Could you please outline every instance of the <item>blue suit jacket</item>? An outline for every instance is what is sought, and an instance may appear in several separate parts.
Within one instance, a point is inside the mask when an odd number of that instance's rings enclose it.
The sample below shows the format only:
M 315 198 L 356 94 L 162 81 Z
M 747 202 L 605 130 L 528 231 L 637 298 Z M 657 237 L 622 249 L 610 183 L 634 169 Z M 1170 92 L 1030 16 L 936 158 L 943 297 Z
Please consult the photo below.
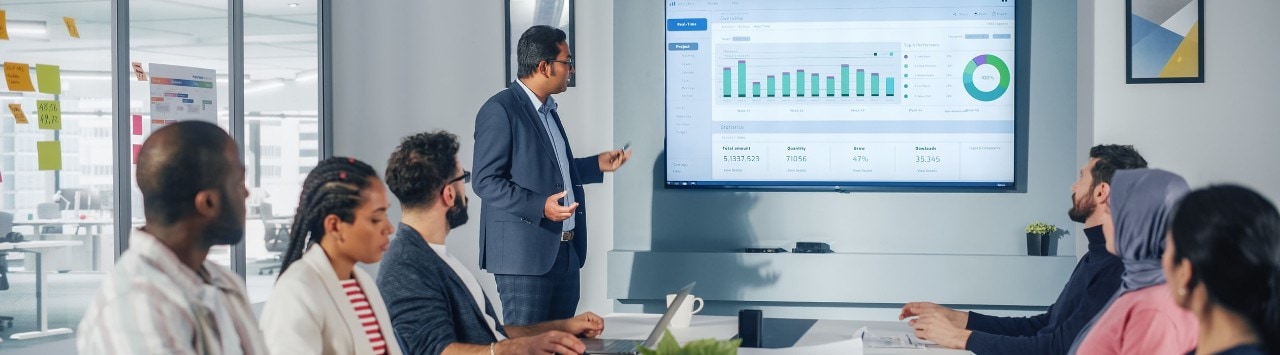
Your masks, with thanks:
M 429 247 L 421 235 L 411 227 L 401 224 L 388 250 L 384 255 L 377 280 L 377 284 L 391 318 L 391 323 L 400 342 L 405 354 L 440 354 L 448 345 L 456 342 L 461 343 L 486 345 L 496 341 L 483 316 L 487 314 L 495 319 L 497 330 L 505 336 L 505 331 L 486 295 L 483 311 L 477 306 L 472 295 L 458 275 L 436 252 Z
M 480 108 L 476 119 L 473 169 L 475 176 L 473 188 L 482 201 L 480 235 L 480 267 L 496 274 L 541 275 L 550 271 L 558 253 L 562 223 L 544 218 L 543 208 L 547 198 L 565 189 L 552 144 L 531 100 L 518 83 L 513 82 L 508 88 L 494 95 Z M 551 111 L 558 133 L 565 136 L 572 186 L 577 201 L 575 237 L 571 244 L 577 251 L 581 266 L 586 260 L 587 235 L 586 200 L 581 184 L 603 182 L 603 173 L 599 170 L 598 156 L 575 159 L 557 113 Z

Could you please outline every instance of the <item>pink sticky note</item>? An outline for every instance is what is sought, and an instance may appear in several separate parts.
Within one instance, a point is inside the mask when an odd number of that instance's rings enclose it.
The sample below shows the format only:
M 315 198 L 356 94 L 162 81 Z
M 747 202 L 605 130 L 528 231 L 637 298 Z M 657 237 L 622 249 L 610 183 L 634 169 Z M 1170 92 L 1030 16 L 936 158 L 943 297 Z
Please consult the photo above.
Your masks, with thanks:
M 132 115 L 132 135 L 142 135 L 142 115 Z
M 139 152 L 142 146 L 138 144 L 134 144 L 133 146 L 132 144 L 132 163 L 136 165 Z

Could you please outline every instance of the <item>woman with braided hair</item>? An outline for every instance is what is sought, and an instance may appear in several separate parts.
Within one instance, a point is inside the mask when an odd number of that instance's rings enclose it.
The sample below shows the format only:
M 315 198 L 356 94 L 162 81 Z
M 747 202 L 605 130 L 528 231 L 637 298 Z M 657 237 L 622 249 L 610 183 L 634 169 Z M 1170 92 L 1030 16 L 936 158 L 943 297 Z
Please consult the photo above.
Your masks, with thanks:
M 378 263 L 387 247 L 393 229 L 387 215 L 388 201 L 385 185 L 370 166 L 352 158 L 335 157 L 323 161 L 306 177 L 290 235 L 289 247 L 283 257 L 280 277 L 262 312 L 261 325 L 270 353 L 285 354 L 401 354 L 390 323 L 390 318 L 373 277 L 356 267 L 356 263 Z

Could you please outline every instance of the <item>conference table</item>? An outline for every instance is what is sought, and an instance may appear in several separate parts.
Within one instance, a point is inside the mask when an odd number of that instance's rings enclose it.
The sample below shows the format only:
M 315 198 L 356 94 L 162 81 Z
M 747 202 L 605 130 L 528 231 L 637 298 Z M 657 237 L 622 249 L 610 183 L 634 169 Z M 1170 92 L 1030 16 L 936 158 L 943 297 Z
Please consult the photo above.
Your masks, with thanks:
M 786 339 L 773 338 L 787 344 L 777 348 L 740 348 L 738 353 L 746 355 L 757 354 L 858 354 L 879 355 L 884 354 L 949 355 L 972 354 L 967 351 L 942 348 L 934 345 L 922 349 L 861 348 L 861 341 L 855 341 L 854 334 L 863 326 L 874 332 L 904 334 L 912 330 L 905 322 L 885 321 L 775 319 L 766 318 L 764 326 L 765 345 L 769 346 L 771 336 L 779 335 Z M 721 339 L 732 339 L 737 333 L 738 319 L 733 316 L 694 315 L 688 328 L 671 328 L 671 334 L 681 345 L 689 341 L 708 338 Z M 614 313 L 605 316 L 605 332 L 599 337 L 606 339 L 624 339 L 645 340 L 662 315 L 655 314 Z
M 18 333 L 12 335 L 10 339 L 19 340 L 64 334 L 70 334 L 73 330 L 66 328 L 48 329 L 47 310 L 44 303 L 44 298 L 47 294 L 47 285 L 45 281 L 44 265 L 45 261 L 42 254 L 53 249 L 84 245 L 79 241 L 26 241 L 17 243 L 7 242 L 0 243 L 0 251 L 11 251 L 29 253 L 33 254 L 35 258 L 36 289 L 35 294 L 37 313 L 38 331 Z

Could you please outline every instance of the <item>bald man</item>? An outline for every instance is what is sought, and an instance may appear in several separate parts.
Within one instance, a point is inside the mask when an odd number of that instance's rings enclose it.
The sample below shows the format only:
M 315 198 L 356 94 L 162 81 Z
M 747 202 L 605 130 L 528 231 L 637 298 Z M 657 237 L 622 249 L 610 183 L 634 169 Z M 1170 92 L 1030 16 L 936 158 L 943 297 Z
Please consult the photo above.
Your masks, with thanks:
M 234 141 L 222 129 L 211 123 L 187 120 L 155 131 L 144 143 L 137 160 L 137 182 L 143 196 L 145 226 L 130 233 L 129 246 L 103 284 L 79 325 L 77 345 L 80 354 L 266 354 L 263 339 L 252 313 L 241 279 L 230 270 L 205 259 L 211 247 L 238 243 L 243 240 L 247 192 L 244 182 L 245 169 Z

